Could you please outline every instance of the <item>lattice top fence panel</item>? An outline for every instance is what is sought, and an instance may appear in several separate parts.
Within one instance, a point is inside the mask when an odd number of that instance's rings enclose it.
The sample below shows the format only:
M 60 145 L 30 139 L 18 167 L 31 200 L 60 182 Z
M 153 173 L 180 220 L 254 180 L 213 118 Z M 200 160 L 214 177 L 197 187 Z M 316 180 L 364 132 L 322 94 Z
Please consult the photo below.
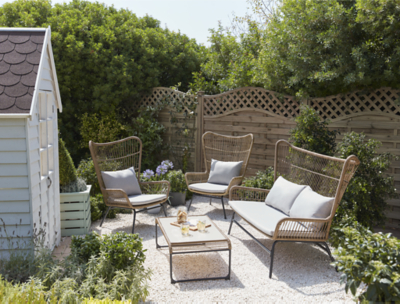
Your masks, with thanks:
M 398 115 L 400 115 L 400 105 L 399 100 L 400 94 L 400 90 L 397 90 L 389 88 L 380 88 L 373 92 L 369 92 L 357 91 L 346 94 L 343 94 L 314 99 L 310 100 L 310 104 L 314 109 L 319 111 L 323 119 L 334 119 L 339 117 L 356 113 L 367 112 L 375 112 L 388 113 Z
M 249 87 L 237 89 L 216 95 L 204 95 L 204 116 L 212 116 L 224 114 L 236 110 L 256 109 L 268 111 L 278 115 L 290 118 L 299 115 L 299 107 L 300 103 L 291 96 L 285 96 L 281 94 L 261 88 Z
M 162 100 L 164 98 L 170 98 L 173 100 L 179 100 L 183 103 L 184 111 L 190 111 L 187 106 L 191 102 L 195 102 L 197 95 L 188 95 L 182 92 L 162 87 L 153 88 L 151 94 L 143 96 L 141 100 L 135 106 L 137 109 L 141 106 L 155 106 L 157 102 Z

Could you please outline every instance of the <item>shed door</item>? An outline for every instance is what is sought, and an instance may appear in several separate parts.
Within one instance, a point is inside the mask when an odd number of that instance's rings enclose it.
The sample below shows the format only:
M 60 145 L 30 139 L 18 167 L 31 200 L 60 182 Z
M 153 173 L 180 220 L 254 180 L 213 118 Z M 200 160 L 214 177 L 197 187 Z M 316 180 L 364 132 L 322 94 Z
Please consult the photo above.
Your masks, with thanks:
M 39 98 L 40 132 L 39 136 L 40 146 L 40 163 L 41 185 L 41 209 L 42 223 L 46 222 L 47 233 L 46 238 L 50 247 L 57 243 L 57 238 L 60 238 L 59 232 L 60 234 L 59 212 L 58 163 L 58 142 L 57 119 L 57 111 L 54 101 L 54 97 L 52 93 L 39 93 Z

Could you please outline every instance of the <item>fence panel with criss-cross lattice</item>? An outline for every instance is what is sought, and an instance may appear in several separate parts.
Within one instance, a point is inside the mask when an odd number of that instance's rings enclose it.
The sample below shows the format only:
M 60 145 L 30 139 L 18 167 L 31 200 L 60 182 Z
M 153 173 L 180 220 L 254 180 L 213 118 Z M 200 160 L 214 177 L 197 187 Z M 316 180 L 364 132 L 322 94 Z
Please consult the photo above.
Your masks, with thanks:
M 253 175 L 258 171 L 274 165 L 274 145 L 280 139 L 289 139 L 289 130 L 295 125 L 294 118 L 299 114 L 300 102 L 293 97 L 260 88 L 247 87 L 233 90 L 216 95 L 204 95 L 202 91 L 197 94 L 197 116 L 193 116 L 193 148 L 190 160 L 193 168 L 200 172 L 202 167 L 201 146 L 201 136 L 204 132 L 209 131 L 227 135 L 241 135 L 253 133 L 254 139 L 254 144 L 247 171 L 247 175 Z M 303 101 L 320 112 L 321 117 L 330 120 L 329 128 L 341 131 L 336 140 L 341 141 L 344 133 L 352 131 L 365 133 L 368 138 L 374 138 L 382 142 L 379 152 L 390 152 L 400 157 L 400 106 L 399 102 L 400 90 L 388 88 L 382 88 L 371 92 L 359 91 Z M 139 104 L 151 105 L 164 96 L 170 96 L 177 100 L 184 93 L 165 88 L 155 88 L 150 96 L 145 96 Z M 388 221 L 387 226 L 400 227 L 400 199 L 388 200 L 389 206 L 387 211 Z M 170 122 L 170 113 L 166 110 L 160 114 L 160 121 L 167 127 L 166 142 L 173 146 L 176 126 Z M 400 194 L 400 161 L 394 161 L 387 173 L 394 177 L 396 190 Z

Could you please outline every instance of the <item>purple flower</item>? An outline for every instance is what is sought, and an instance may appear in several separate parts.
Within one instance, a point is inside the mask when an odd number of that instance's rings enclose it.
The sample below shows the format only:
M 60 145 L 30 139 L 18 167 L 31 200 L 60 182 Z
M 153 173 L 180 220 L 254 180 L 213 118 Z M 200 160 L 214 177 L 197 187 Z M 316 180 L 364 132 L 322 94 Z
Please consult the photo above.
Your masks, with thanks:
M 149 169 L 148 169 L 143 172 L 143 176 L 145 179 L 149 179 L 154 176 L 154 171 L 153 171 Z
M 165 175 L 163 174 L 167 173 L 168 169 L 169 168 L 165 165 L 159 165 L 156 170 L 157 175 Z
M 174 167 L 172 162 L 169 160 L 165 160 L 161 162 L 162 167 L 163 166 L 166 166 L 168 170 L 169 169 L 173 169 L 173 167 Z

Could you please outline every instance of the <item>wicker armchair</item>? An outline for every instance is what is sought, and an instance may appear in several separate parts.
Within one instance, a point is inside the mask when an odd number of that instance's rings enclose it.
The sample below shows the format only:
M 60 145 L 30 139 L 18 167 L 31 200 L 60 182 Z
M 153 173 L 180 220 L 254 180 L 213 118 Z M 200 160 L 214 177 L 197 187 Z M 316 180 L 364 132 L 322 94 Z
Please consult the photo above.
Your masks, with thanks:
M 274 233 L 270 235 L 261 230 L 260 223 L 253 222 L 246 209 L 250 208 L 252 204 L 258 208 L 261 206 L 268 208 L 265 204 L 265 200 L 270 190 L 235 186 L 231 188 L 229 196 L 229 203 L 234 211 L 228 233 L 230 234 L 233 222 L 241 228 L 271 255 L 269 276 L 271 279 L 275 245 L 279 242 L 309 242 L 314 243 L 327 252 L 333 262 L 333 258 L 326 242 L 328 239 L 332 221 L 344 193 L 360 162 L 357 157 L 353 155 L 345 159 L 341 159 L 327 156 L 308 151 L 294 146 L 282 139 L 276 143 L 275 151 L 274 176 L 275 181 L 280 176 L 293 183 L 310 186 L 312 190 L 323 196 L 334 198 L 329 217 L 317 219 L 315 218 L 297 218 L 287 217 L 278 221 L 274 229 Z M 254 237 L 241 225 L 234 219 L 235 213 L 238 213 L 244 221 L 263 234 L 274 241 L 271 250 L 267 248 Z M 241 204 L 241 208 L 237 207 Z
M 199 173 L 191 173 L 189 172 L 185 174 L 186 183 L 190 191 L 197 195 L 208 197 L 210 197 L 210 205 L 211 203 L 211 198 L 221 199 L 225 219 L 226 219 L 226 215 L 223 197 L 228 196 L 230 188 L 236 185 L 240 185 L 244 177 L 253 145 L 253 135 L 249 134 L 244 136 L 226 136 L 211 132 L 205 132 L 202 137 L 202 146 L 206 171 Z M 195 184 L 200 184 L 207 183 L 210 174 L 211 160 L 213 159 L 226 162 L 234 162 L 243 161 L 239 176 L 233 178 L 228 185 L 222 185 L 214 184 L 215 190 L 202 191 L 191 188 Z M 193 197 L 192 198 L 187 209 L 189 210 L 192 203 Z
M 140 182 L 140 174 L 142 151 L 142 141 L 137 137 L 132 136 L 118 141 L 106 143 L 99 143 L 89 142 L 89 146 L 95 169 L 104 201 L 108 207 L 100 225 L 101 227 L 110 209 L 117 208 L 133 209 L 133 222 L 132 233 L 134 233 L 136 213 L 151 209 L 158 208 L 159 203 L 163 208 L 164 213 L 167 217 L 164 204 L 167 200 L 169 195 L 170 185 L 168 181 Z M 134 167 L 141 190 L 143 195 L 135 198 L 135 202 L 131 202 L 132 198 L 130 199 L 122 189 L 112 189 L 106 188 L 102 176 L 101 171 L 114 171 L 128 169 Z

